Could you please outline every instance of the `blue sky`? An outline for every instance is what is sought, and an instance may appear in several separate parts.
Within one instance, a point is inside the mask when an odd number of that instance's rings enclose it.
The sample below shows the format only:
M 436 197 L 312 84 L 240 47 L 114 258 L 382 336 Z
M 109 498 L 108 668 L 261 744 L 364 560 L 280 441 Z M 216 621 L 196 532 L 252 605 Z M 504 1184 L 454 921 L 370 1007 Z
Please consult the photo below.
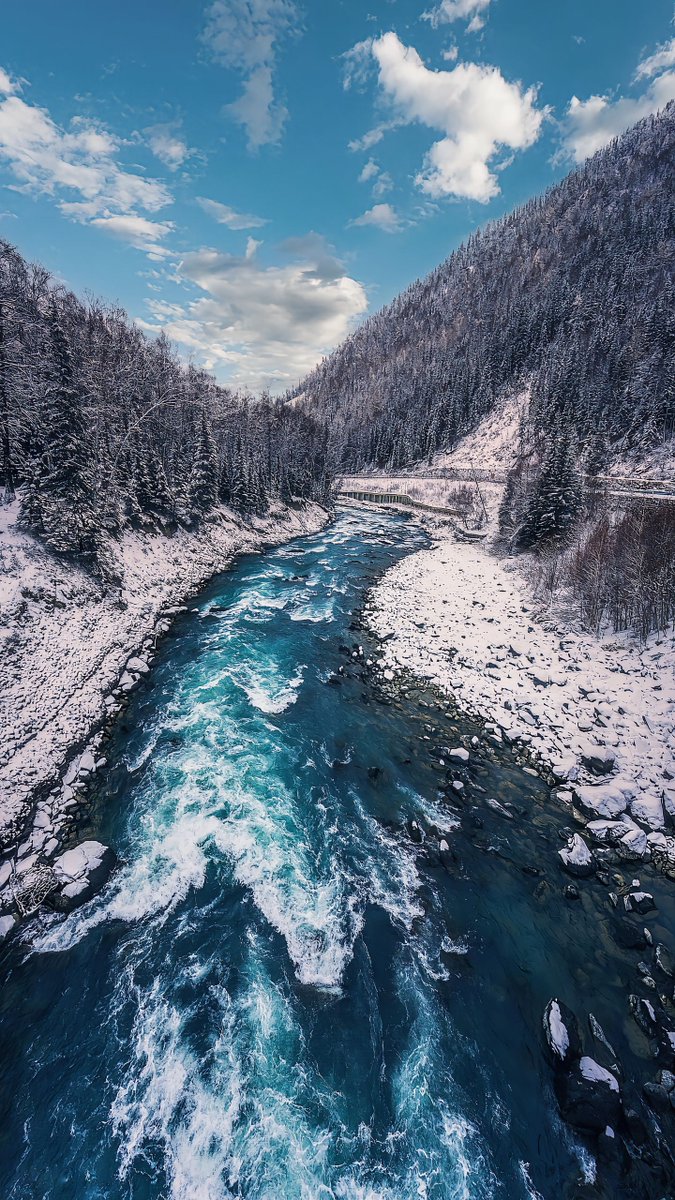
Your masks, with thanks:
M 114 6 L 75 0 L 27 0 L 3 5 L 0 77 L 0 233 L 78 292 L 90 291 L 121 305 L 150 332 L 164 327 L 183 353 L 236 387 L 281 389 L 294 383 L 357 323 L 439 262 L 476 228 L 541 191 L 628 125 L 675 97 L 675 32 L 673 0 L 352 0 L 118 0 Z

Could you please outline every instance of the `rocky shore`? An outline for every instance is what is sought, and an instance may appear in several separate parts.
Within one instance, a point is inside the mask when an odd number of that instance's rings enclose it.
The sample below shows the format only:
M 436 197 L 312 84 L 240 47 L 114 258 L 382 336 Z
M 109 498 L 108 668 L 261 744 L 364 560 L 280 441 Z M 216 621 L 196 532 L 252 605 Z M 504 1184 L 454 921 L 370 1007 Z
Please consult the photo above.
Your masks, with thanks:
M 493 740 L 519 746 L 542 774 L 558 785 L 558 797 L 585 827 L 567 853 L 599 863 L 652 861 L 675 879 L 675 631 L 653 636 L 642 646 L 623 634 L 598 639 L 573 625 L 565 625 L 533 598 L 516 562 L 496 558 L 484 545 L 460 543 L 449 529 L 434 530 L 434 545 L 400 562 L 374 589 L 365 615 L 370 626 L 386 643 L 381 666 L 386 673 L 408 669 L 455 697 L 466 712 L 488 722 Z

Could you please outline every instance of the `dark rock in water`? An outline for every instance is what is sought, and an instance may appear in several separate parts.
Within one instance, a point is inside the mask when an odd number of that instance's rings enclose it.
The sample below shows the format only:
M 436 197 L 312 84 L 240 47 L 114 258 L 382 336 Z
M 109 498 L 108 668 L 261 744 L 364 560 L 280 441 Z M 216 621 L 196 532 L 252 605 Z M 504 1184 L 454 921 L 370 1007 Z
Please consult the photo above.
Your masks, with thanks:
M 656 905 L 651 894 L 644 892 L 631 892 L 624 897 L 624 906 L 627 912 L 636 912 L 643 915 L 656 909 Z
M 380 779 L 383 773 L 382 768 L 375 766 L 377 767 L 368 767 L 368 778 L 372 781 L 370 782 L 375 782 Z
M 621 1101 L 619 1083 L 615 1076 L 589 1057 L 582 1057 L 572 1071 L 558 1076 L 556 1088 L 562 1116 L 567 1123 L 581 1132 L 601 1135 L 608 1127 L 615 1129 L 621 1117 Z
M 581 1051 L 581 1041 L 578 1024 L 574 1013 L 562 1002 L 553 997 L 546 1007 L 543 1019 L 544 1036 L 551 1058 L 556 1069 L 565 1069 L 570 1067 L 573 1062 L 579 1058 Z
M 675 977 L 675 960 L 670 952 L 662 943 L 658 943 L 655 950 L 655 962 L 660 971 L 669 978 Z
M 655 1112 L 665 1113 L 671 1111 L 670 1098 L 668 1092 L 661 1084 L 650 1082 L 643 1084 L 643 1091 L 648 1104 Z
M 621 918 L 613 924 L 611 931 L 612 936 L 617 945 L 625 949 L 644 949 L 647 945 L 643 930 L 627 918 Z
M 526 864 L 521 867 L 521 871 L 525 874 L 532 877 L 539 877 L 542 873 L 540 869 L 530 864 Z
M 581 896 L 579 891 L 577 887 L 571 884 L 566 886 L 563 893 L 566 899 L 571 900 L 580 900 Z
M 661 1070 L 659 1073 L 658 1081 L 665 1089 L 669 1093 L 675 1089 L 675 1074 L 667 1070 Z
M 627 1137 L 634 1145 L 639 1147 L 646 1145 L 649 1141 L 649 1131 L 646 1123 L 642 1116 L 634 1109 L 627 1109 L 624 1114 L 624 1127 Z
M 446 838 L 441 838 L 439 845 L 439 858 L 442 865 L 448 872 L 458 864 L 459 860 L 455 851 L 448 842 Z
M 406 827 L 409 836 L 414 843 L 419 845 L 424 841 L 424 833 L 418 822 L 414 819 L 411 818 L 407 823 Z
M 629 1007 L 634 1019 L 638 1025 L 648 1038 L 655 1038 L 659 1031 L 659 1025 L 656 1008 L 652 1002 L 644 997 L 639 997 L 635 995 L 629 995 Z

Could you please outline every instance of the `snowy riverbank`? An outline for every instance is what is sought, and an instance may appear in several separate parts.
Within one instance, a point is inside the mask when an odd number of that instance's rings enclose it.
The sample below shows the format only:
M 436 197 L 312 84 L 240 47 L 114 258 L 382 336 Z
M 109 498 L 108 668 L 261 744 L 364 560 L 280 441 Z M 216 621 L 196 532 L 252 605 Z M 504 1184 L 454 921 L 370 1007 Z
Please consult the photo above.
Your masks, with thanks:
M 112 547 L 122 581 L 121 589 L 104 589 L 88 575 L 47 553 L 36 540 L 16 530 L 16 504 L 0 510 L 0 761 L 0 845 L 9 846 L 24 829 L 36 794 L 60 785 L 49 803 L 44 802 L 38 813 L 39 825 L 25 849 L 27 859 L 52 841 L 42 836 L 55 828 L 53 820 L 75 803 L 72 795 L 96 766 L 96 738 L 81 762 L 81 754 L 90 736 L 118 710 L 125 696 L 146 669 L 157 636 L 167 629 L 172 612 L 209 578 L 229 565 L 234 555 L 257 550 L 318 530 L 326 520 L 326 513 L 316 505 L 290 510 L 278 507 L 269 516 L 244 522 L 225 508 L 211 517 L 198 531 L 181 530 L 171 537 L 142 532 L 128 532 Z M 66 767 L 65 786 L 58 783 Z
M 379 638 L 387 637 L 380 665 L 388 673 L 407 668 L 451 693 L 463 708 L 486 721 L 494 737 L 526 746 L 533 758 L 552 771 L 561 785 L 559 795 L 589 823 L 586 833 L 595 857 L 638 861 L 652 857 L 661 867 L 675 865 L 675 838 L 671 835 L 675 817 L 675 634 L 654 636 L 642 647 L 628 635 L 613 635 L 600 639 L 565 625 L 537 606 L 517 563 L 496 559 L 484 545 L 458 543 L 450 532 L 435 531 L 436 544 L 400 562 L 384 576 L 371 595 L 366 617 Z

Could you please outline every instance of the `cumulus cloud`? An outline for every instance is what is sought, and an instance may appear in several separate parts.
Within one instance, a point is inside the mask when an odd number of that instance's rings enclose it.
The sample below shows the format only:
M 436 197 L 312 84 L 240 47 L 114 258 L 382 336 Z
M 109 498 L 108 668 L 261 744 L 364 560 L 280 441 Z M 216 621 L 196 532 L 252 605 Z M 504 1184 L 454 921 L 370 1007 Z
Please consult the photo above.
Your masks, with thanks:
M 15 93 L 17 89 L 13 84 L 12 89 L 0 103 L 0 158 L 15 180 L 14 189 L 36 195 L 53 196 L 65 216 L 82 223 L 90 222 L 122 236 L 132 245 L 153 245 L 173 227 L 167 223 L 153 223 L 138 215 L 137 210 L 154 213 L 172 201 L 171 195 L 162 182 L 126 169 L 118 160 L 119 141 L 106 129 L 75 116 L 66 130 L 55 123 L 46 109 L 28 103 Z M 139 221 L 156 232 L 148 238 L 138 235 Z
M 422 14 L 423 19 L 430 21 L 433 26 L 452 23 L 464 19 L 468 19 L 469 23 L 467 28 L 469 32 L 478 32 L 484 25 L 484 19 L 482 15 L 489 7 L 491 0 L 441 0 L 440 4 L 435 8 Z
M 663 46 L 640 63 L 636 72 L 636 80 L 650 79 L 651 83 L 639 97 L 611 97 L 607 95 L 593 95 L 585 101 L 573 96 L 561 125 L 562 142 L 559 157 L 581 163 L 641 119 L 660 110 L 670 101 L 675 99 L 675 70 L 667 70 L 675 61 L 675 40 Z
M 297 31 L 300 19 L 299 11 L 293 0 L 213 0 L 207 11 L 203 38 L 215 59 L 226 67 L 237 71 L 244 79 L 242 96 L 225 110 L 246 130 L 249 146 L 252 150 L 279 141 L 288 115 L 287 109 L 275 96 L 274 78 L 279 48 L 284 40 Z
M 206 213 L 219 223 L 227 226 L 231 229 L 237 231 L 260 228 L 267 224 L 268 220 L 251 214 L 241 213 L 218 201 L 202 197 L 197 197 L 197 203 Z
M 149 300 L 151 320 L 141 323 L 154 333 L 161 329 L 222 379 L 234 386 L 280 391 L 295 383 L 313 367 L 318 359 L 346 337 L 356 319 L 367 310 L 367 297 L 363 285 L 348 275 L 321 236 L 312 233 L 305 238 L 291 239 L 282 249 L 295 260 L 277 265 L 263 265 L 254 252 L 240 258 L 207 248 L 186 255 L 178 267 L 179 278 L 198 289 L 198 297 L 183 305 Z
M 171 170 L 177 170 L 186 160 L 190 156 L 190 151 L 184 139 L 180 134 L 179 127 L 176 122 L 158 124 L 150 127 L 145 130 L 151 150 L 155 156 Z
M 405 46 L 393 31 L 354 48 L 345 66 L 352 79 L 368 57 L 377 65 L 382 98 L 393 109 L 393 119 L 396 125 L 418 123 L 443 134 L 442 138 L 433 144 L 416 179 L 419 188 L 433 198 L 456 196 L 486 202 L 500 193 L 494 160 L 502 149 L 514 151 L 528 148 L 538 139 L 547 110 L 536 108 L 537 93 L 535 88 L 524 89 L 521 84 L 508 82 L 497 68 L 462 62 L 451 70 L 436 71 L 427 68 L 415 48 Z
M 390 203 L 381 203 L 374 206 L 349 223 L 351 227 L 376 227 L 388 233 L 395 233 L 400 231 L 402 227 L 401 218 Z

